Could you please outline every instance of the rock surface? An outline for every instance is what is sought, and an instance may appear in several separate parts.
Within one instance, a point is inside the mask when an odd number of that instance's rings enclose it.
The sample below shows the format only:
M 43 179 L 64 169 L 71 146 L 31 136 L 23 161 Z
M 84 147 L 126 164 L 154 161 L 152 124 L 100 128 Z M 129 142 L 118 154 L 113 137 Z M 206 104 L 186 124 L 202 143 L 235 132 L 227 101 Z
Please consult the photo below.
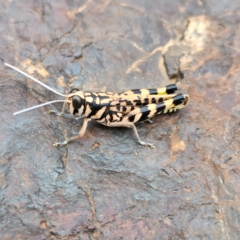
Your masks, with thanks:
M 0 239 L 208 239 L 239 239 L 240 229 L 240 92 L 240 0 L 226 1 L 113 0 L 29 1 L 1 1 L 0 8 L 0 62 L 1 123 L 0 128 Z M 61 98 L 14 71 L 4 66 L 4 62 L 10 63 L 41 80 L 59 92 L 66 93 L 75 86 L 83 90 L 119 92 L 133 88 L 150 88 L 159 87 L 178 81 L 182 92 L 190 94 L 190 104 L 178 113 L 155 117 L 152 124 L 144 123 L 138 125 L 139 136 L 155 144 L 155 149 L 138 146 L 131 130 L 108 128 L 92 122 L 83 138 L 70 144 L 66 147 L 54 148 L 52 143 L 78 133 L 82 122 L 48 114 L 49 106 L 12 117 L 13 112 L 47 101 Z M 54 104 L 57 109 L 61 109 L 61 104 Z

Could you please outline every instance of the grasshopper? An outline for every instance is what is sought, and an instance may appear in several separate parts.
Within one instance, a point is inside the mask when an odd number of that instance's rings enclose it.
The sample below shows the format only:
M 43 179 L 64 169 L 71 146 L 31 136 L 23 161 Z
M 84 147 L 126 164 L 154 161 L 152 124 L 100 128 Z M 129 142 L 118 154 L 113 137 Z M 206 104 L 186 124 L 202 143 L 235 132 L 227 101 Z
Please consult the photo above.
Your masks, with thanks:
M 83 123 L 78 135 L 67 139 L 62 142 L 57 142 L 52 145 L 55 146 L 63 146 L 74 140 L 81 138 L 84 134 L 87 128 L 89 121 L 94 120 L 108 127 L 123 127 L 132 128 L 135 136 L 137 139 L 140 145 L 148 146 L 154 148 L 153 144 L 142 141 L 139 136 L 135 124 L 136 123 L 148 120 L 158 114 L 163 114 L 176 111 L 186 106 L 189 101 L 189 95 L 180 93 L 178 94 L 174 93 L 179 89 L 175 83 L 162 88 L 144 89 L 137 89 L 125 91 L 121 93 L 109 92 L 98 92 L 94 93 L 90 92 L 83 92 L 76 88 L 72 89 L 67 95 L 62 94 L 53 89 L 36 79 L 24 72 L 9 64 L 5 63 L 5 65 L 17 71 L 33 80 L 49 90 L 65 98 L 65 100 L 56 100 L 48 102 L 26 109 L 13 113 L 15 115 L 40 107 L 57 102 L 64 102 L 63 107 L 61 112 L 50 110 L 50 112 L 54 113 L 58 116 L 63 116 L 66 106 L 69 112 L 77 118 L 84 117 Z

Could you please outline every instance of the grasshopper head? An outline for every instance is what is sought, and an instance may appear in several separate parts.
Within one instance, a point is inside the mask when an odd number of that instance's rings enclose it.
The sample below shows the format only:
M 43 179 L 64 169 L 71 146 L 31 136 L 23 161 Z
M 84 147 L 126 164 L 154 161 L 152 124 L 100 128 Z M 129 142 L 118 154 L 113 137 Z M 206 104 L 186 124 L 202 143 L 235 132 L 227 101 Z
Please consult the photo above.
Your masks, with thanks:
M 75 116 L 77 117 L 81 117 L 84 114 L 85 110 L 85 100 L 83 92 L 76 88 L 73 88 L 69 93 L 69 95 L 68 100 L 71 102 L 67 103 L 69 112 Z

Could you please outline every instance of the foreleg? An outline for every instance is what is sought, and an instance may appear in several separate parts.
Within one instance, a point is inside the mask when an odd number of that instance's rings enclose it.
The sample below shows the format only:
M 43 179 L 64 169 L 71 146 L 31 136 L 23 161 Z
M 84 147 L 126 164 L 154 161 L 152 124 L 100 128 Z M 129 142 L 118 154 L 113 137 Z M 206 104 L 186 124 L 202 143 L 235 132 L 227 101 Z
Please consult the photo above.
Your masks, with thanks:
M 52 109 L 48 111 L 50 112 L 48 113 L 52 113 L 56 115 L 57 116 L 63 116 L 64 115 L 64 111 L 66 106 L 66 102 L 64 102 L 61 112 L 56 111 Z
M 57 142 L 52 145 L 56 147 L 58 146 L 62 146 L 66 145 L 70 142 L 76 140 L 80 138 L 84 135 L 88 125 L 88 122 L 92 119 L 84 118 L 83 124 L 80 130 L 78 135 L 76 136 L 74 136 L 62 142 Z

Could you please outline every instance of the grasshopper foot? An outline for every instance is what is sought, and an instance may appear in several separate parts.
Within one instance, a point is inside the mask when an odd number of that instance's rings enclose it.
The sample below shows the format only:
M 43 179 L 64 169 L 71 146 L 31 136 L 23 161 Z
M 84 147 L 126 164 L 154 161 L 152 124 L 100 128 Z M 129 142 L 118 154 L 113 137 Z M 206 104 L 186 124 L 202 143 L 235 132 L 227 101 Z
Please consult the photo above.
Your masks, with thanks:
M 139 144 L 144 146 L 148 146 L 153 149 L 154 148 L 156 147 L 153 145 L 154 144 L 143 142 L 144 141 L 139 141 Z
M 50 110 L 47 112 L 55 114 L 57 116 L 63 116 L 65 114 L 63 112 L 59 112 L 52 109 L 53 110 Z
M 64 146 L 68 144 L 68 141 L 65 141 L 61 142 L 56 142 L 52 145 L 55 147 L 62 146 Z
M 153 123 L 153 121 L 150 117 L 149 119 L 146 119 L 145 122 L 147 122 L 151 124 Z

